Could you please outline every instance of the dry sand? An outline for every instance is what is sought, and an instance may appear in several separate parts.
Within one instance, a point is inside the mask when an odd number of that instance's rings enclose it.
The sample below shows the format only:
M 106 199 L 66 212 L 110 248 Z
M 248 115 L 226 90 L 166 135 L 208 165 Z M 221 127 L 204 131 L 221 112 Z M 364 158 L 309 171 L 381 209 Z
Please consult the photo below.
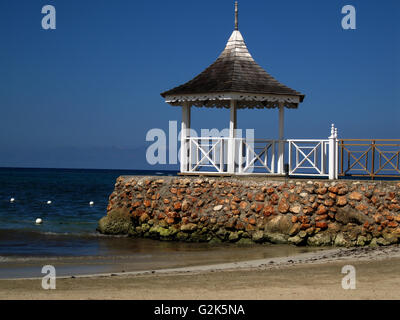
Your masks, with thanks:
M 300 254 L 296 256 L 211 265 L 158 270 L 151 272 L 128 272 L 124 273 L 57 278 L 57 290 L 42 290 L 41 279 L 0 280 L 0 299 L 179 299 L 336 299 L 400 299 L 400 246 L 396 246 L 372 248 L 336 249 Z M 356 269 L 356 290 L 344 290 L 341 285 L 344 276 L 341 272 L 343 265 L 353 265 Z

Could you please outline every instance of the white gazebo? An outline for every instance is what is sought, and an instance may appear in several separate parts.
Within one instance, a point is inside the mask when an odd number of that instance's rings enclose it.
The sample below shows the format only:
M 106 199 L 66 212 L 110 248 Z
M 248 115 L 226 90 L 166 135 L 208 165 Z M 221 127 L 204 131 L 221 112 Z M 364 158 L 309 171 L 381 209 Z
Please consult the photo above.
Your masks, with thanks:
M 207 168 L 215 173 L 223 175 L 244 174 L 254 173 L 256 169 L 261 169 L 263 174 L 284 175 L 285 144 L 289 143 L 289 155 L 291 146 L 289 140 L 284 140 L 284 114 L 285 108 L 296 108 L 303 101 L 305 96 L 277 81 L 255 62 L 248 50 L 241 33 L 238 28 L 238 11 L 237 2 L 235 2 L 235 28 L 227 43 L 225 48 L 216 61 L 197 76 L 188 82 L 161 94 L 161 95 L 169 105 L 182 107 L 180 170 L 182 174 L 196 174 L 203 168 Z M 249 141 L 243 138 L 236 137 L 237 121 L 237 109 L 252 109 L 255 108 L 274 108 L 279 110 L 279 140 L 259 140 Z M 214 108 L 230 108 L 229 137 L 190 137 L 191 106 Z M 321 159 L 326 153 L 326 144 L 320 143 L 320 149 Z M 321 164 L 323 168 L 325 160 L 321 160 Z M 293 155 L 288 156 L 289 163 Z M 314 150 L 314 158 L 317 150 Z M 324 169 L 318 173 L 324 173 Z

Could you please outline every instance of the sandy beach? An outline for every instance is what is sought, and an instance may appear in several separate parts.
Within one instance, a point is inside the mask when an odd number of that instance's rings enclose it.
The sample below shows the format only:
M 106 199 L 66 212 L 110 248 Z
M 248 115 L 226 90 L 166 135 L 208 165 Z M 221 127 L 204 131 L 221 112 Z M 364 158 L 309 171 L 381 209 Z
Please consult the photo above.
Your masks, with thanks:
M 308 252 L 291 256 L 226 263 L 145 271 L 138 271 L 97 275 L 86 275 L 57 278 L 57 290 L 42 290 L 41 279 L 0 280 L 0 299 L 178 299 L 335 299 L 400 299 L 400 247 L 396 245 L 391 247 L 332 249 L 314 252 Z M 343 265 L 353 265 L 356 270 L 356 290 L 344 290 L 341 285 L 344 276 L 341 272 Z

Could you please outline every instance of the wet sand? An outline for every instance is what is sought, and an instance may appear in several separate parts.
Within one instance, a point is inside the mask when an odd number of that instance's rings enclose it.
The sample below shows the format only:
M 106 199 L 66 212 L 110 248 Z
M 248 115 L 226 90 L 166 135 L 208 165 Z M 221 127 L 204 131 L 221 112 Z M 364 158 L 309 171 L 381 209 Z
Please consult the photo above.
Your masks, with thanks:
M 400 299 L 400 246 L 396 246 L 372 248 L 336 249 L 302 253 L 287 257 L 268 258 L 238 262 L 233 262 L 210 265 L 196 266 L 140 272 L 138 271 L 108 274 L 58 278 L 56 290 L 42 290 L 41 279 L 0 280 L 0 299 L 175 299 L 179 300 L 184 299 Z M 356 290 L 344 290 L 341 285 L 344 276 L 341 272 L 343 265 L 353 265 L 356 269 Z
M 164 242 L 147 239 L 107 238 L 107 244 L 111 243 L 116 247 L 111 250 L 100 250 L 101 255 L 87 256 L 6 256 L 0 257 L 0 279 L 17 278 L 42 277 L 41 270 L 44 265 L 52 265 L 56 268 L 57 276 L 65 276 L 106 273 L 121 273 L 127 271 L 135 271 L 165 269 L 203 265 L 207 264 L 212 265 L 224 263 L 289 256 L 303 253 L 324 250 L 320 248 L 298 247 L 287 245 L 274 245 L 268 244 L 256 245 L 220 244 Z

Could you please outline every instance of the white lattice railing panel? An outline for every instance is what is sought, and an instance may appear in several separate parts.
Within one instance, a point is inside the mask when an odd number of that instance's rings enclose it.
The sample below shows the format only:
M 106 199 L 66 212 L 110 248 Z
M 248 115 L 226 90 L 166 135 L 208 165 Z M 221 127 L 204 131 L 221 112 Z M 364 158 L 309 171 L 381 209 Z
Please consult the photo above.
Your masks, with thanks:
M 187 173 L 208 172 L 227 175 L 232 174 L 246 175 L 255 174 L 302 176 L 328 177 L 332 179 L 337 179 L 337 167 L 338 157 L 336 136 L 332 136 L 328 139 L 318 140 L 300 139 L 278 140 L 234 138 L 222 137 L 193 137 L 185 138 L 183 145 L 182 153 L 185 157 L 185 165 L 182 171 Z M 389 156 L 385 153 L 379 159 L 382 170 L 389 166 L 397 154 Z
M 327 176 L 328 148 L 329 140 L 301 140 L 298 139 L 294 140 L 287 140 L 289 145 L 288 148 L 289 175 L 314 176 Z
M 274 174 L 276 169 L 275 152 L 277 149 L 278 141 L 274 140 L 253 140 L 239 139 L 238 144 L 239 152 L 238 167 L 239 167 L 238 171 L 243 174 L 250 173 L 261 172 L 265 173 Z
M 208 171 L 212 171 L 221 173 L 224 172 L 225 162 L 224 164 L 227 144 L 227 138 L 219 137 L 212 137 L 198 138 L 192 137 L 187 139 L 189 151 L 189 167 L 188 172 L 194 172 L 202 170 L 200 169 L 208 168 Z

